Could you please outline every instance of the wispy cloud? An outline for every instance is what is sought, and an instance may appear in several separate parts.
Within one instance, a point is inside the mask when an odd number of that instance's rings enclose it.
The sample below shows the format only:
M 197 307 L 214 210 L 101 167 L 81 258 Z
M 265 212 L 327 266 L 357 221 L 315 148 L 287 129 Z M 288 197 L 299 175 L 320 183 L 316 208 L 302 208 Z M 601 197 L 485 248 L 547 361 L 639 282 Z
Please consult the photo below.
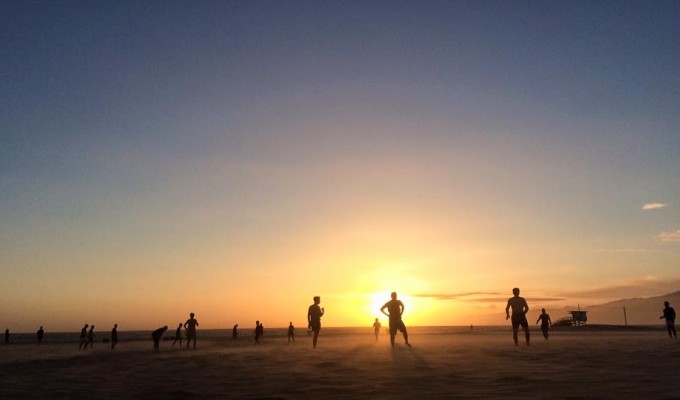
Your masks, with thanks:
M 502 297 L 491 297 L 483 298 L 469 299 L 463 300 L 469 302 L 492 303 L 498 303 L 500 302 L 504 303 L 508 300 L 510 296 Z M 565 298 L 555 297 L 526 297 L 527 302 L 550 302 L 565 301 Z
M 680 229 L 675 231 L 669 232 L 663 232 L 658 235 L 659 239 L 663 242 L 680 242 Z
M 659 295 L 677 291 L 680 287 L 680 279 L 675 278 L 671 279 L 664 279 L 653 277 L 645 277 L 632 280 L 613 285 L 597 287 L 591 289 L 560 292 L 560 296 L 579 299 L 615 299 L 635 297 Z
M 659 203 L 647 203 L 642 206 L 642 210 L 653 210 L 667 207 L 668 205 L 669 204 Z
M 621 253 L 627 253 L 631 254 L 642 253 L 648 253 L 649 251 L 650 250 L 635 248 L 615 248 L 611 249 L 603 248 L 604 249 L 599 249 L 596 251 L 600 252 Z
M 495 292 L 469 292 L 465 293 L 423 293 L 414 295 L 414 297 L 427 298 L 438 300 L 459 300 L 467 302 L 490 303 L 505 303 L 510 296 Z M 560 301 L 566 300 L 564 298 L 552 297 L 534 297 L 530 298 L 527 298 L 527 301 L 541 302 Z M 484 297 L 477 297 L 479 296 L 486 296 Z
M 465 292 L 463 293 L 425 293 L 415 294 L 414 297 L 429 298 L 439 300 L 450 300 L 463 299 L 475 296 L 479 296 L 500 295 L 500 293 L 492 292 Z

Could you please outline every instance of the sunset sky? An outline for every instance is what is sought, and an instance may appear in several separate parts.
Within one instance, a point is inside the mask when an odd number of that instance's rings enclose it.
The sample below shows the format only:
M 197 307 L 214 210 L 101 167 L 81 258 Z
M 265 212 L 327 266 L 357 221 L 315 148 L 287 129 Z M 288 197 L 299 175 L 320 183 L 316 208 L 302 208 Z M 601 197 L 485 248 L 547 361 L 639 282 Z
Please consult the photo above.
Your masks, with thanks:
M 89 322 L 108 329 L 115 321 L 123 331 L 176 324 L 195 312 L 201 328 L 250 327 L 257 318 L 267 326 L 303 325 L 313 296 L 321 295 L 325 326 L 370 326 L 392 290 L 406 302 L 406 325 L 504 324 L 504 303 L 518 285 L 534 310 L 600 303 L 612 299 L 658 295 L 680 290 L 680 3 L 669 1 L 624 2 L 350 1 L 52 2 L 4 1 L 0 3 L 0 327 L 18 331 L 74 331 Z

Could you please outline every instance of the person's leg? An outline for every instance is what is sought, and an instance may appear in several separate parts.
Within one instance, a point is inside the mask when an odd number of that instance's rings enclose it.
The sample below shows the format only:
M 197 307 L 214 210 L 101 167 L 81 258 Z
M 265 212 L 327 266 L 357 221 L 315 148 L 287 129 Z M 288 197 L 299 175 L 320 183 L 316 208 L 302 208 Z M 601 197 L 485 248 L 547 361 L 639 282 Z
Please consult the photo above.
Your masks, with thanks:
M 526 318 L 524 318 L 524 320 L 522 322 L 522 327 L 525 333 L 525 337 L 526 343 L 528 346 L 530 343 L 530 333 L 528 323 L 526 320 Z
M 516 346 L 518 345 L 518 327 L 513 327 L 513 339 Z
M 318 330 L 314 330 L 313 337 L 313 348 L 316 348 L 317 344 L 317 343 L 319 332 Z
M 408 335 L 407 330 L 404 323 L 403 324 L 403 320 L 400 324 L 400 328 L 404 339 L 405 340 L 405 344 L 411 347 L 411 346 L 408 340 Z

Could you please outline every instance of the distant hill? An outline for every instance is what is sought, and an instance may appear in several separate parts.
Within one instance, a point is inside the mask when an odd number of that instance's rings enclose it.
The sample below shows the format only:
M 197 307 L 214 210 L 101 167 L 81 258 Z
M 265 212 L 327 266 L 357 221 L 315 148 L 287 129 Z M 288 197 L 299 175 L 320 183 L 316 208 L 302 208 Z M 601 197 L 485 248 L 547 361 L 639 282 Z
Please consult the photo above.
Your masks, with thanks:
M 665 295 L 643 298 L 634 298 L 617 300 L 602 304 L 589 306 L 585 307 L 581 306 L 581 310 L 588 311 L 588 323 L 597 324 L 613 324 L 622 325 L 625 323 L 623 310 L 625 306 L 628 325 L 662 325 L 665 321 L 658 319 L 662 314 L 663 305 L 664 301 L 669 301 L 670 305 L 676 309 L 676 312 L 680 313 L 680 291 L 676 291 Z M 565 315 L 567 310 L 576 310 L 576 307 L 565 307 Z M 554 319 L 557 320 L 559 316 L 554 315 Z

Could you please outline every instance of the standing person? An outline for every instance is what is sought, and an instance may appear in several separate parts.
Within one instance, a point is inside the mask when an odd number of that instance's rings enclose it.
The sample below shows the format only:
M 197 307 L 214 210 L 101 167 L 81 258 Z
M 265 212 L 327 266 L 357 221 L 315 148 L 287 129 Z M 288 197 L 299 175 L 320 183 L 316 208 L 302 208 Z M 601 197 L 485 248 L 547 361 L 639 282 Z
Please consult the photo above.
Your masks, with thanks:
M 40 326 L 39 330 L 36 332 L 37 338 L 37 344 L 40 345 L 42 344 L 43 339 L 44 335 L 44 331 L 43 326 Z
M 197 320 L 194 317 L 194 312 L 190 313 L 190 318 L 184 324 L 187 334 L 187 350 L 192 340 L 193 342 L 193 349 L 196 350 L 196 327 L 199 325 Z
M 238 335 L 238 324 L 236 324 L 233 326 L 232 333 L 232 340 L 236 340 Z
M 382 324 L 379 322 L 379 318 L 375 318 L 375 322 L 374 322 L 373 326 L 375 337 L 375 341 L 378 342 L 379 340 L 379 335 Z
M 89 326 L 89 324 L 85 324 L 83 328 L 81 330 L 80 336 L 80 340 L 79 349 L 82 349 L 83 347 L 87 342 L 87 330 Z
M 260 340 L 263 335 L 263 328 L 259 321 L 260 320 L 256 321 L 256 326 L 254 332 L 254 339 L 256 344 L 261 344 Z
M 157 351 L 159 350 L 159 343 L 163 335 L 166 331 L 167 331 L 168 327 L 166 324 L 166 326 L 159 328 L 152 332 L 152 338 L 154 342 L 154 350 Z
M 407 346 L 411 347 L 411 346 L 408 340 L 408 334 L 404 323 L 402 320 L 402 315 L 405 308 L 402 302 L 397 299 L 397 292 L 391 292 L 391 299 L 382 306 L 380 310 L 383 314 L 387 315 L 389 319 L 390 341 L 393 348 L 395 347 L 395 337 L 397 331 L 401 331 Z M 390 312 L 388 313 L 384 312 L 386 308 Z
M 551 321 L 550 317 L 546 312 L 545 308 L 542 308 L 542 312 L 539 316 L 536 322 L 537 325 L 540 320 L 541 322 L 541 328 L 544 338 L 547 340 L 549 336 L 549 330 L 552 322 Z
M 677 338 L 677 334 L 674 326 L 676 315 L 675 310 L 670 306 L 668 301 L 665 301 L 664 304 L 663 314 L 659 319 L 665 319 L 667 328 L 668 334 L 670 338 Z
M 295 335 L 294 337 L 295 328 L 292 323 L 292 322 L 293 321 L 289 322 L 288 333 L 288 343 L 290 343 L 291 339 L 295 342 Z
M 114 349 L 118 342 L 117 329 L 117 324 L 114 324 L 114 326 L 111 332 L 111 349 Z
M 313 348 L 316 348 L 319 334 L 321 327 L 321 317 L 325 314 L 325 309 L 319 306 L 320 302 L 320 296 L 314 296 L 313 299 L 314 303 L 308 307 L 308 327 L 313 333 Z
M 9 340 L 10 336 L 9 329 L 6 329 L 5 331 L 4 342 L 6 345 L 9 344 Z
M 509 298 L 506 307 L 506 320 L 511 318 L 509 312 L 512 308 L 512 319 L 511 319 L 513 330 L 513 339 L 516 346 L 518 345 L 518 334 L 519 326 L 522 326 L 525 333 L 526 344 L 530 345 L 530 334 L 526 314 L 529 309 L 528 305 L 525 299 L 519 296 L 520 292 L 520 288 L 513 288 L 513 297 Z
M 175 337 L 173 342 L 171 348 L 174 348 L 174 346 L 178 341 L 180 349 L 182 346 L 182 334 L 181 329 L 182 331 L 183 324 L 180 322 L 177 327 Z
M 89 345 L 91 349 L 93 348 L 94 338 L 95 335 L 94 332 L 95 325 L 91 325 L 93 326 L 90 326 L 90 329 L 87 334 L 87 341 L 85 344 L 84 349 L 87 349 L 88 345 Z

